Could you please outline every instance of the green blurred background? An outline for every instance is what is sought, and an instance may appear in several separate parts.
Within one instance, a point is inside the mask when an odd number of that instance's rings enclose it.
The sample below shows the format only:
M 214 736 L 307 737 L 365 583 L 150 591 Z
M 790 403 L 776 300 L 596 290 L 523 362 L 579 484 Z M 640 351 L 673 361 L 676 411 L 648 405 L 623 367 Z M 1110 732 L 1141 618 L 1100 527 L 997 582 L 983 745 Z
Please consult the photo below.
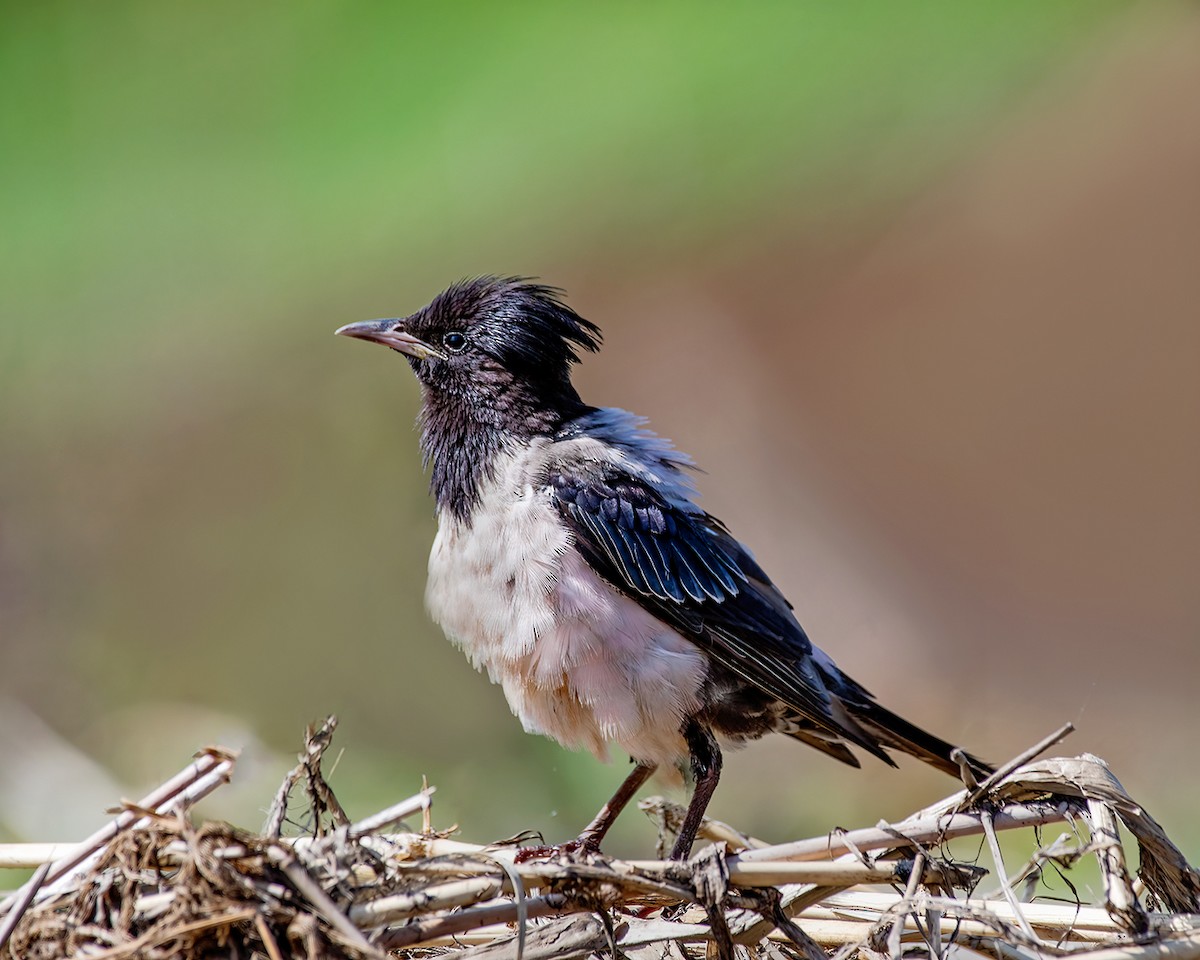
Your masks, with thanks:
M 295 4 L 15 3 L 4 6 L 0 50 L 0 835 L 66 841 L 101 820 L 104 806 L 162 780 L 208 741 L 246 748 L 238 786 L 213 802 L 213 813 L 255 827 L 309 720 L 337 712 L 341 755 L 331 781 L 354 816 L 414 793 L 424 773 L 439 787 L 434 820 L 479 841 L 536 828 L 554 840 L 573 835 L 624 773 L 523 733 L 501 698 L 441 637 L 422 611 L 424 564 L 435 527 L 412 429 L 418 390 L 397 357 L 331 337 L 343 322 L 413 311 L 451 281 L 477 273 L 533 274 L 567 288 L 572 305 L 605 328 L 608 346 L 577 377 L 588 400 L 636 409 L 704 464 L 705 504 L 754 547 L 818 642 L 894 709 L 999 761 L 1070 719 L 1082 729 L 1062 750 L 1099 752 L 1176 836 L 1194 843 L 1197 634 L 1200 218 L 1200 21 L 1195 4 L 876 2 L 848 4 Z M 896 817 L 952 791 L 954 784 L 913 764 L 855 773 L 781 738 L 732 755 L 713 814 L 771 840 Z M 652 830 L 632 815 L 613 849 L 646 852 Z

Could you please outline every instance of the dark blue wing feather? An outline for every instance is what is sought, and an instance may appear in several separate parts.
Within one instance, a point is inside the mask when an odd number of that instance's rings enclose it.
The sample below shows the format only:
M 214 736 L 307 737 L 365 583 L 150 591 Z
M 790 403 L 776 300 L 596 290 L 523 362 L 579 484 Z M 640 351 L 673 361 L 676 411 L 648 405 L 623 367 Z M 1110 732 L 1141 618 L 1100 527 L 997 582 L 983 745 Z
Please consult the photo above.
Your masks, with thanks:
M 556 505 L 575 536 L 576 547 L 599 574 L 632 599 L 692 640 L 717 662 L 827 729 L 845 736 L 845 728 L 831 715 L 828 697 L 811 663 L 811 643 L 792 615 L 791 607 L 745 550 L 713 516 L 669 503 L 649 482 L 594 462 L 552 470 L 549 480 Z
M 703 581 L 689 561 L 690 549 L 676 549 L 674 557 L 677 579 L 682 588 L 693 601 L 701 602 L 707 599 L 711 599 L 721 603 L 725 598 L 717 584 L 710 584 L 706 589 Z M 700 570 L 704 569 L 702 565 L 697 564 Z
M 651 549 L 654 561 L 658 564 L 659 568 L 665 570 L 670 568 L 669 551 L 664 548 L 662 535 L 666 530 L 665 522 L 656 528 L 650 527 L 649 532 L 656 535 L 645 538 Z M 670 599 L 678 603 L 685 602 L 687 595 L 677 578 L 668 577 L 660 578 L 665 594 L 664 599 Z M 663 514 L 659 513 L 660 519 Z

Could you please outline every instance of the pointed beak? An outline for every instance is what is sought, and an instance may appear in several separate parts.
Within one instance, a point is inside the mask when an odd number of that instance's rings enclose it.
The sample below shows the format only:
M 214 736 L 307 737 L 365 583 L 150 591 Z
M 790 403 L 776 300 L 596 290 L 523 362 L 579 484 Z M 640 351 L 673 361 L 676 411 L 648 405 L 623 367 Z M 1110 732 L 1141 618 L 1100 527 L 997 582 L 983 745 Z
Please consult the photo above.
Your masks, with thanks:
M 446 359 L 446 354 L 408 332 L 405 328 L 406 323 L 404 319 L 388 318 L 375 320 L 362 321 L 345 325 L 336 330 L 335 334 L 379 343 L 412 357 L 423 360 L 431 358 Z

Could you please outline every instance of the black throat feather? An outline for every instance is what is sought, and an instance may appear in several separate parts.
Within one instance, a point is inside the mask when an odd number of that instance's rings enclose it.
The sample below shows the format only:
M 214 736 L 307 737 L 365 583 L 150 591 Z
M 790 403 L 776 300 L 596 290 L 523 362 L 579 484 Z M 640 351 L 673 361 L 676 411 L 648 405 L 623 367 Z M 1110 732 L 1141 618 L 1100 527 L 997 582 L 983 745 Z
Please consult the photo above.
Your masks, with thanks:
M 504 432 L 496 426 L 463 416 L 449 404 L 427 394 L 420 417 L 421 443 L 424 465 L 430 472 L 430 490 L 440 510 L 448 510 L 457 521 L 469 523 L 471 513 L 478 500 L 480 485 L 491 477 L 497 458 L 507 446 Z
M 530 404 L 517 394 L 509 394 L 484 410 L 466 413 L 460 400 L 427 390 L 419 421 L 424 466 L 430 471 L 430 489 L 439 509 L 448 511 L 458 522 L 469 525 L 483 485 L 493 478 L 498 459 L 517 445 L 529 443 L 535 438 L 553 436 L 569 421 L 592 410 L 571 391 L 570 397 L 560 397 L 555 404 Z

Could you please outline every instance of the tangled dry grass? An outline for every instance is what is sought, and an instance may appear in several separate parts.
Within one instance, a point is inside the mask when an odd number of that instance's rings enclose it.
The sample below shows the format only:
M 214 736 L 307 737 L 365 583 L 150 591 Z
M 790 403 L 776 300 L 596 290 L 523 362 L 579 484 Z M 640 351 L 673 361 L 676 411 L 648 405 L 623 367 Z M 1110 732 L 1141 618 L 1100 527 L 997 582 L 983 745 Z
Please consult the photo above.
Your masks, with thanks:
M 337 723 L 332 719 L 309 733 L 299 764 L 282 784 L 261 834 L 190 818 L 193 803 L 228 781 L 237 758 L 212 748 L 138 804 L 126 802 L 106 829 L 68 851 L 21 844 L 0 849 L 0 865 L 39 865 L 32 879 L 0 904 L 0 944 L 6 957 L 34 960 L 56 958 L 377 958 L 457 954 L 453 960 L 537 960 L 601 955 L 646 960 L 716 957 L 722 960 L 839 960 L 977 953 L 1006 960 L 1077 955 L 1093 960 L 1200 959 L 1200 877 L 1153 819 L 1131 799 L 1100 759 L 1090 756 L 1032 761 L 1056 739 L 1050 738 L 988 779 L 900 822 L 767 847 L 720 822 L 707 822 L 701 837 L 710 840 L 689 863 L 564 857 L 518 863 L 515 843 L 484 845 L 461 842 L 431 828 L 431 787 L 366 820 L 351 823 L 321 774 L 321 761 Z M 1094 857 L 1104 894 L 1093 904 L 1048 900 L 1039 878 L 1053 871 L 1071 891 L 1071 871 Z M 951 840 L 981 837 L 991 856 L 991 893 L 979 893 L 989 870 L 954 858 Z M 1017 829 L 1030 840 L 1028 856 L 1016 871 L 1006 867 L 997 834 Z M 665 843 L 679 810 L 657 798 L 641 804 L 658 820 Z M 1136 876 L 1128 866 L 1121 825 L 1139 852 Z M 394 832 L 401 820 L 420 817 L 418 831 Z M 1066 829 L 1046 844 L 1041 829 L 1053 823 Z

